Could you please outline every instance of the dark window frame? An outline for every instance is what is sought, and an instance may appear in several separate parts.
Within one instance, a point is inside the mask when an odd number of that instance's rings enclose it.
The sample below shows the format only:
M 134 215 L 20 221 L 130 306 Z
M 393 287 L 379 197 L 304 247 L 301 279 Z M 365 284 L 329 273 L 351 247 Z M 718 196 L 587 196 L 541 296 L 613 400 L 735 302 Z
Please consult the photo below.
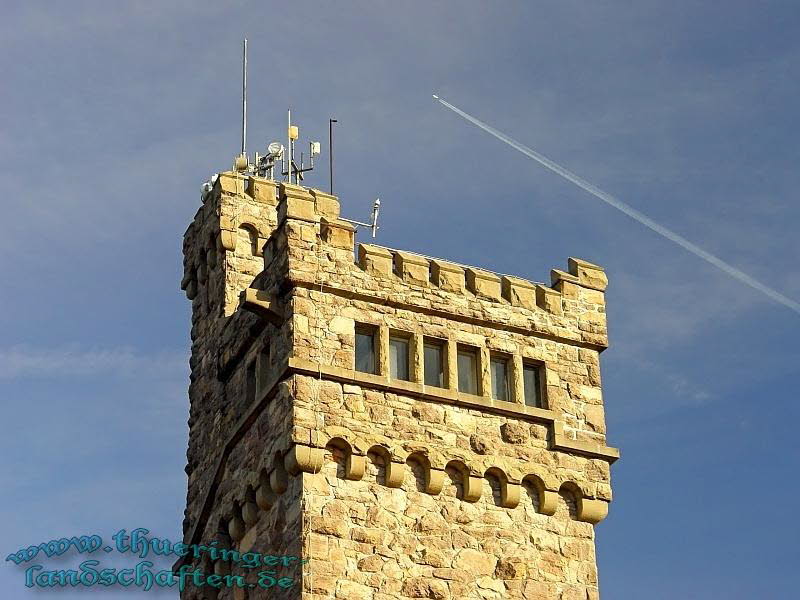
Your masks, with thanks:
M 360 372 L 371 374 L 378 374 L 379 361 L 378 358 L 378 335 L 379 327 L 372 325 L 358 323 L 355 328 L 354 351 L 354 370 Z M 371 369 L 359 369 L 359 338 L 367 337 L 371 338 L 370 351 Z
M 423 381 L 424 385 L 443 389 L 447 389 L 449 384 L 448 379 L 447 348 L 447 341 L 442 339 L 428 336 L 424 336 L 422 345 L 423 349 L 423 355 L 422 359 L 423 369 Z M 427 348 L 438 348 L 440 356 L 440 372 L 441 380 L 438 384 L 429 382 L 429 373 L 426 365 Z
M 469 394 L 478 396 L 482 394 L 481 369 L 481 351 L 479 347 L 472 346 L 465 344 L 456 344 L 456 366 L 458 381 L 458 389 L 459 393 Z M 462 388 L 462 371 L 460 357 L 463 355 L 471 355 L 474 360 L 474 370 L 473 374 L 474 384 L 474 391 L 470 391 Z
M 505 353 L 491 351 L 489 355 L 489 375 L 490 395 L 492 399 L 507 402 L 514 402 L 514 391 L 512 377 L 513 357 Z M 505 398 L 501 398 L 497 392 L 495 382 L 494 363 L 504 363 Z
M 546 384 L 545 365 L 543 362 L 529 359 L 523 359 L 522 364 L 522 379 L 523 395 L 522 402 L 527 406 L 544 409 L 548 409 L 548 404 L 546 398 Z M 526 386 L 525 375 L 526 371 L 532 371 L 536 372 L 535 381 L 536 398 L 537 404 L 528 404 L 528 387 Z
M 390 380 L 401 381 L 411 381 L 413 377 L 413 337 L 411 333 L 390 329 L 388 336 L 388 375 Z M 406 346 L 406 377 L 394 376 L 392 374 L 393 363 L 392 358 L 392 353 L 393 341 L 402 341 Z

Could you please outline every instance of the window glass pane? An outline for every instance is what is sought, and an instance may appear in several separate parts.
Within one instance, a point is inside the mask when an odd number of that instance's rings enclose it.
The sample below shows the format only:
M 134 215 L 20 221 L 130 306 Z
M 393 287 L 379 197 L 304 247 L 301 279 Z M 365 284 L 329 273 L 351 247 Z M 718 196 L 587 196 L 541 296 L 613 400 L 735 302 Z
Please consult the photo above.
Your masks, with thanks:
M 458 388 L 460 392 L 476 395 L 478 394 L 477 371 L 477 353 L 473 350 L 463 349 L 459 349 L 457 357 L 458 379 Z
M 390 337 L 389 345 L 390 365 L 390 376 L 392 379 L 409 380 L 409 343 L 407 338 Z
M 371 373 L 375 373 L 375 369 L 374 332 L 366 331 L 356 331 L 356 337 L 355 352 L 356 356 L 355 361 L 355 369 L 362 372 Z
M 441 344 L 431 343 L 425 343 L 424 348 L 424 384 L 439 387 L 444 387 L 443 360 L 443 348 Z
M 507 370 L 507 360 L 500 358 L 492 358 L 491 363 L 492 397 L 499 400 L 507 401 L 509 397 Z
M 534 407 L 542 407 L 540 395 L 539 378 L 539 368 L 532 365 L 524 365 L 523 370 L 523 380 L 525 403 L 526 405 Z

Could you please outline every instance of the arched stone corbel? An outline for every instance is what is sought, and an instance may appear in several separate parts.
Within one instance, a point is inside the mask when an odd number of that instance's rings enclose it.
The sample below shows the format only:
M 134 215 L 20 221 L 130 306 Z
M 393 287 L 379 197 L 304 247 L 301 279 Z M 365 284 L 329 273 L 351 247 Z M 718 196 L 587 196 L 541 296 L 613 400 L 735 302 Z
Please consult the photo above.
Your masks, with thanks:
M 286 454 L 284 458 L 284 466 L 287 472 L 295 476 L 301 472 L 313 473 L 317 473 L 321 470 L 324 460 L 324 450 L 299 444 L 295 444 Z
M 256 490 L 256 504 L 263 510 L 269 510 L 277 501 L 277 496 L 271 487 L 269 475 L 267 474 L 266 470 L 263 469 L 259 477 L 259 484 Z
M 371 454 L 375 455 L 381 458 L 383 462 L 384 474 L 384 484 L 388 487 L 393 488 L 397 488 L 401 487 L 404 477 L 405 471 L 405 463 L 397 456 L 393 455 L 391 451 L 385 446 L 379 443 L 375 443 L 367 449 L 367 457 Z
M 513 509 L 520 503 L 521 487 L 519 483 L 509 481 L 509 478 L 503 470 L 497 467 L 491 467 L 486 470 L 486 475 L 495 477 L 499 481 L 500 487 L 500 506 Z
M 233 508 L 233 514 L 228 524 L 228 532 L 231 538 L 235 541 L 241 540 L 245 534 L 245 523 L 241 515 L 238 503 L 235 502 Z
M 385 468 L 385 483 L 388 488 L 400 488 L 403 482 L 405 473 L 405 467 L 404 463 L 395 462 L 391 460 L 386 461 Z
M 364 456 L 356 455 L 351 452 L 347 457 L 345 465 L 345 478 L 349 480 L 359 480 L 363 477 L 366 467 L 366 460 Z
M 230 230 L 222 229 L 219 234 L 219 243 L 223 251 L 235 251 L 236 246 L 237 234 L 235 230 Z
M 428 466 L 425 471 L 425 492 L 432 495 L 438 495 L 442 490 L 444 485 L 445 475 L 444 470 L 436 469 Z
M 466 475 L 463 480 L 463 500 L 472 503 L 477 502 L 481 497 L 483 489 L 483 479 L 479 477 L 475 477 L 471 475 Z
M 242 506 L 242 517 L 246 526 L 252 526 L 258 521 L 259 515 L 259 509 L 256 501 L 254 489 L 250 486 L 248 486 Z
M 501 505 L 505 508 L 514 509 L 519 505 L 521 497 L 521 484 L 510 482 L 501 483 Z
M 550 516 L 554 515 L 557 509 L 559 496 L 557 491 L 552 489 L 548 489 L 548 485 L 554 485 L 545 482 L 541 476 L 537 474 L 529 474 L 524 477 L 523 481 L 531 484 L 537 490 L 539 501 L 539 508 L 538 512 L 545 515 Z
M 579 497 L 577 500 L 577 519 L 595 525 L 603 520 L 608 515 L 608 502 L 602 500 Z
M 272 491 L 279 495 L 285 492 L 288 488 L 288 473 L 284 465 L 284 461 L 282 458 L 280 453 L 276 453 L 273 463 L 273 467 L 269 476 L 269 480 Z

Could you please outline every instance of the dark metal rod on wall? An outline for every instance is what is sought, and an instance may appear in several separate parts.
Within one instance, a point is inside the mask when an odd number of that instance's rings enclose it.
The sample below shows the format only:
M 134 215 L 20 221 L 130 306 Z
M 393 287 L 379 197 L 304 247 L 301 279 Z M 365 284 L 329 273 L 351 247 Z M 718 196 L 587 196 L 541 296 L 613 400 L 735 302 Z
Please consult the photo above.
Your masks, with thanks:
M 330 190 L 330 194 L 333 195 L 333 129 L 333 123 L 337 123 L 337 120 L 330 118 L 329 121 L 329 172 Z

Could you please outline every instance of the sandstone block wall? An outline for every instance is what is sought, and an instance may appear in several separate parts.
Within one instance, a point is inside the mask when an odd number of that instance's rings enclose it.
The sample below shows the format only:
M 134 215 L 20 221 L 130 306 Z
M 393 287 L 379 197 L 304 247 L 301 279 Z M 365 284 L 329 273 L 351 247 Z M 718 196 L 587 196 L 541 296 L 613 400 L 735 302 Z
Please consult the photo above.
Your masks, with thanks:
M 597 598 L 593 527 L 605 517 L 611 497 L 610 468 L 619 451 L 607 446 L 598 356 L 607 344 L 604 298 L 606 278 L 600 266 L 570 258 L 567 271 L 552 270 L 550 286 L 375 245 L 354 245 L 354 227 L 339 218 L 338 199 L 316 190 L 222 173 L 186 234 L 184 288 L 193 302 L 191 404 L 185 542 L 202 543 L 215 539 L 222 545 L 269 554 L 294 553 L 306 560 L 286 598 Z M 426 337 L 440 340 L 448 358 L 445 387 L 425 386 L 421 350 Z M 479 394 L 458 392 L 455 355 L 460 344 L 474 348 L 479 358 Z M 388 366 L 388 339 L 400 332 L 411 346 L 409 381 L 391 379 Z M 366 374 L 355 370 L 355 330 L 363 325 L 375 331 L 377 370 Z M 492 398 L 487 362 L 494 354 L 508 358 L 511 396 L 503 401 Z M 521 381 L 523 363 L 540 366 L 542 406 L 525 406 Z M 204 591 L 207 597 L 266 598 L 276 593 L 260 589 Z M 203 568 L 235 573 L 239 567 L 205 563 Z M 188 589 L 184 598 L 205 597 Z

